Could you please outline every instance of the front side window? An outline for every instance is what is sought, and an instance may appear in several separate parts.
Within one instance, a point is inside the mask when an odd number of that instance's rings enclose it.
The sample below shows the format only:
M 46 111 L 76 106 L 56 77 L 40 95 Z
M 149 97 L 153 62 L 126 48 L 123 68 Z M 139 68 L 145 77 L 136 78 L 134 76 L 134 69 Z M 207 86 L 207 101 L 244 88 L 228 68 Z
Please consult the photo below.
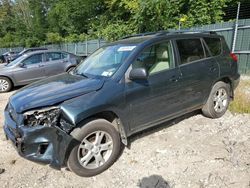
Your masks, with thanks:
M 179 52 L 181 62 L 179 63 L 184 64 L 189 63 L 195 61 L 205 58 L 205 55 L 202 44 L 200 39 L 181 39 L 176 41 Z
M 22 62 L 24 65 L 28 65 L 37 64 L 42 62 L 42 54 L 36 54 L 34 55 L 33 55 L 29 57 Z
M 167 70 L 174 67 L 174 63 L 173 52 L 172 47 L 170 41 L 158 44 L 145 48 L 142 52 L 137 58 L 136 60 L 132 65 L 132 67 L 133 69 L 138 68 L 144 68 L 148 71 L 149 75 L 150 75 L 163 71 Z
M 49 52 L 51 53 L 46 53 L 46 61 L 54 61 L 62 59 L 61 53 L 55 52 Z
M 136 47 L 135 45 L 121 45 L 117 44 L 119 45 L 115 45 L 103 47 L 99 49 L 95 52 L 89 57 L 85 60 L 76 68 L 75 73 L 78 74 L 87 76 L 91 76 L 110 77 L 114 75 L 114 74 L 128 57 Z

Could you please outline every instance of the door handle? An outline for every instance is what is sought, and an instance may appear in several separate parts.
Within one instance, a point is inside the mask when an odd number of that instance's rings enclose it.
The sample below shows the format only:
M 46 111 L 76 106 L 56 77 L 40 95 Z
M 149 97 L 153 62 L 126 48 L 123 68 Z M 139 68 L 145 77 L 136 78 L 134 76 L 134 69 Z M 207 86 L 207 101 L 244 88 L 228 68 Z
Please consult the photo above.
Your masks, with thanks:
M 174 82 L 178 82 L 180 78 L 181 77 L 172 76 L 169 80 L 169 81 Z
M 210 72 L 214 72 L 218 69 L 215 67 L 210 67 L 209 70 Z

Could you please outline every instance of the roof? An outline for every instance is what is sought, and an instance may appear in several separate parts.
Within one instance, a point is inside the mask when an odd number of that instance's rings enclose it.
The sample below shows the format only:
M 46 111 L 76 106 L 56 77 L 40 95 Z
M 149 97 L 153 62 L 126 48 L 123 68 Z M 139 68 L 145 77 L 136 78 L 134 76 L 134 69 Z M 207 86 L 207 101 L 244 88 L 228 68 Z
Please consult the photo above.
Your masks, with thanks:
M 203 31 L 181 30 L 177 30 L 175 31 L 165 31 L 151 32 L 138 34 L 132 35 L 127 36 L 115 42 L 109 44 L 107 45 L 125 44 L 138 44 L 142 43 L 151 39 L 155 39 L 159 37 L 177 37 L 194 35 L 198 36 L 202 35 L 202 36 L 206 35 L 207 36 L 219 36 L 216 32 L 212 31 Z
M 35 51 L 27 53 L 25 54 L 28 56 L 35 54 L 43 53 L 48 52 L 54 52 L 65 53 L 72 54 L 70 53 L 65 51 L 57 50 L 37 50 L 39 51 Z

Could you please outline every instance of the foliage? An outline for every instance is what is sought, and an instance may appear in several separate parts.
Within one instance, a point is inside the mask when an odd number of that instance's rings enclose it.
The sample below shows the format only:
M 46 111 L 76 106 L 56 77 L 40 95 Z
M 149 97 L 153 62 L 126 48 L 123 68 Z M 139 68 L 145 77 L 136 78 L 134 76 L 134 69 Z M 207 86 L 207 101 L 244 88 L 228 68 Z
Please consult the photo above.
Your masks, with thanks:
M 166 30 L 172 28 L 178 28 L 180 22 L 182 28 L 198 25 L 208 24 L 222 21 L 223 9 L 230 3 L 235 3 L 239 1 L 235 0 L 145 0 L 61 0 L 0 0 L 0 47 L 27 46 L 35 46 L 48 43 L 76 42 L 94 38 L 102 38 L 106 40 L 112 41 L 131 34 L 136 33 L 162 30 Z
M 241 80 L 241 81 L 237 89 L 236 89 L 234 101 L 230 104 L 229 109 L 231 112 L 238 113 L 250 113 L 250 94 L 249 96 L 250 90 L 249 92 L 250 85 L 250 81 L 249 79 L 247 80 Z

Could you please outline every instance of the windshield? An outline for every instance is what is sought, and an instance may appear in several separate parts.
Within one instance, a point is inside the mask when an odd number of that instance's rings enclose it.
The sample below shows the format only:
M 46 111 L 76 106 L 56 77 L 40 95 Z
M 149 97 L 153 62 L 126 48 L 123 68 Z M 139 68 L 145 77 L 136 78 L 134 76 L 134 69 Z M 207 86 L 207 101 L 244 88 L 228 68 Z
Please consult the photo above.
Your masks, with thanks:
M 13 61 L 12 61 L 8 64 L 5 66 L 9 67 L 15 65 L 24 60 L 24 59 L 28 56 L 24 55 L 19 57 L 18 58 Z
M 93 76 L 110 77 L 114 75 L 114 74 L 128 57 L 131 53 L 136 47 L 137 46 L 125 45 L 127 46 L 121 45 L 115 45 L 113 46 L 108 46 L 100 48 L 84 61 L 76 68 L 75 73 L 80 75 L 87 76 Z

